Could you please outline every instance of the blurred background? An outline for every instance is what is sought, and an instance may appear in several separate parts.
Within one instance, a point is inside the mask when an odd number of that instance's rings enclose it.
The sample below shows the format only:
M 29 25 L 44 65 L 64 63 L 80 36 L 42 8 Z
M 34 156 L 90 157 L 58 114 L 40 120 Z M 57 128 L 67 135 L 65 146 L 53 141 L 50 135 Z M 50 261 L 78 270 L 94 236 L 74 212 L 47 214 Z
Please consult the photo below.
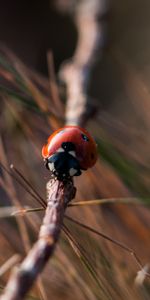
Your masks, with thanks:
M 97 142 L 99 157 L 97 164 L 80 177 L 75 179 L 77 190 L 76 201 L 84 201 L 97 199 L 138 198 L 142 204 L 112 203 L 94 206 L 86 205 L 68 208 L 67 215 L 124 243 L 135 251 L 143 265 L 148 267 L 150 260 L 150 214 L 149 210 L 150 190 L 150 94 L 149 86 L 150 78 L 150 44 L 149 40 L 150 22 L 150 4 L 148 0 L 118 1 L 119 0 L 105 1 L 97 0 L 17 1 L 1 0 L 0 5 L 0 160 L 8 169 L 11 162 L 18 168 L 45 200 L 46 198 L 45 188 L 49 175 L 43 164 L 41 156 L 41 148 L 52 131 L 65 124 L 70 110 L 75 108 L 70 100 L 68 77 L 77 79 L 70 73 L 66 77 L 64 69 L 69 61 L 82 76 L 83 87 L 82 91 L 86 104 L 81 103 L 82 124 L 86 126 Z M 130 253 L 74 224 L 66 220 L 65 222 L 86 257 L 78 257 L 62 233 L 54 255 L 27 299 L 78 299 L 138 299 L 150 299 L 150 281 L 148 277 L 135 282 L 139 268 Z M 0 187 L 0 266 L 4 264 L 17 253 L 22 259 L 36 240 L 44 212 L 34 212 L 13 218 L 8 210 L 4 212 L 4 207 L 13 206 L 18 208 L 28 206 L 35 208 L 40 206 L 31 195 L 1 168 Z M 93 29 L 89 43 L 85 43 L 83 54 L 83 63 L 80 59 L 79 49 L 84 39 L 84 34 L 90 31 L 91 25 Z M 12 264 L 4 271 L 0 271 L 0 285 L 2 290 L 8 279 Z M 95 44 L 90 55 L 86 55 L 93 40 Z M 13 263 L 18 262 L 18 257 Z

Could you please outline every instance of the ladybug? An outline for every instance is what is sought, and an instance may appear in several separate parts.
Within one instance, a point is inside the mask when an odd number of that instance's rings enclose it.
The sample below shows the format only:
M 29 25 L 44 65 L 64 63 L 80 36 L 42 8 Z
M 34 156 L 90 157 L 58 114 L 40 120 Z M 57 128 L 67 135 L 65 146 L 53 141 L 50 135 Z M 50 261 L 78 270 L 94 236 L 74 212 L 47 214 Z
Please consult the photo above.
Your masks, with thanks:
M 94 140 L 86 130 L 78 126 L 66 126 L 57 130 L 53 134 L 49 136 L 47 144 L 43 146 L 42 151 L 42 155 L 44 159 L 47 168 L 51 171 L 52 175 L 59 180 L 63 181 L 68 179 L 72 177 L 81 175 L 81 170 L 86 170 L 94 165 L 97 159 L 97 148 L 96 144 Z

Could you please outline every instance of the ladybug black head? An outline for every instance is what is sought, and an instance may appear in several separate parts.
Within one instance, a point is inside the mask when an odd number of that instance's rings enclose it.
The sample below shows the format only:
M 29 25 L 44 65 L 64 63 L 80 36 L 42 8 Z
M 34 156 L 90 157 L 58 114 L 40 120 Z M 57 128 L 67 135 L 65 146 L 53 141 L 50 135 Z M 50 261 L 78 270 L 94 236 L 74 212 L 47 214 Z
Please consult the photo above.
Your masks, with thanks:
M 75 150 L 74 152 L 75 147 L 73 143 L 69 142 L 64 142 L 58 152 L 56 152 L 48 158 L 45 161 L 47 169 L 48 169 L 51 171 L 52 175 L 56 177 L 58 180 L 65 181 L 69 179 L 74 176 L 78 176 L 81 175 L 81 172 L 79 163 L 75 156 Z

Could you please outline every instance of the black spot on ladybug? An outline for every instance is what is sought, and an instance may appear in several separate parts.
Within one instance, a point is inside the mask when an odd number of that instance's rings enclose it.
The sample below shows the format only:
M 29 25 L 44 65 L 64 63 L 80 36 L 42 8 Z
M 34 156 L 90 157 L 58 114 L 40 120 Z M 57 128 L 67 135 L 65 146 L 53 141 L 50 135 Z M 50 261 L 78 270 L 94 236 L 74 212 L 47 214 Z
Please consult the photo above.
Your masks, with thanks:
M 75 151 L 75 147 L 74 143 L 70 142 L 63 142 L 61 146 L 64 150 L 66 152 Z
M 86 135 L 82 133 L 81 136 L 84 141 L 89 141 L 89 139 Z

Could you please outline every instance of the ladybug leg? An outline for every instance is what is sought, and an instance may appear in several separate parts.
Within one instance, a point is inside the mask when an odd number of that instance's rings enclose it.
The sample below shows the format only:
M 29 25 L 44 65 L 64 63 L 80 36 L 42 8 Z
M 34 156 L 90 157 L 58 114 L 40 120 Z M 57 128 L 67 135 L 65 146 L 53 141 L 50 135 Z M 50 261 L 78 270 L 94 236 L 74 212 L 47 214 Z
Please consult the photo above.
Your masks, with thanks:
M 69 163 L 68 168 L 69 174 L 71 177 L 76 176 L 82 175 L 81 174 L 81 172 L 79 164 L 76 158 L 75 158 L 71 155 L 69 155 Z
M 80 176 L 82 172 L 81 171 L 80 169 L 76 170 L 78 169 L 72 169 L 72 167 L 69 171 L 70 176 Z M 74 175 L 71 175 L 72 174 Z
M 56 155 L 52 155 L 52 156 L 46 159 L 45 160 L 45 164 L 46 168 L 52 172 L 55 170 L 55 163 L 57 159 L 57 156 Z
M 44 158 L 44 163 L 45 167 L 49 170 L 48 161 L 47 157 L 45 160 Z

